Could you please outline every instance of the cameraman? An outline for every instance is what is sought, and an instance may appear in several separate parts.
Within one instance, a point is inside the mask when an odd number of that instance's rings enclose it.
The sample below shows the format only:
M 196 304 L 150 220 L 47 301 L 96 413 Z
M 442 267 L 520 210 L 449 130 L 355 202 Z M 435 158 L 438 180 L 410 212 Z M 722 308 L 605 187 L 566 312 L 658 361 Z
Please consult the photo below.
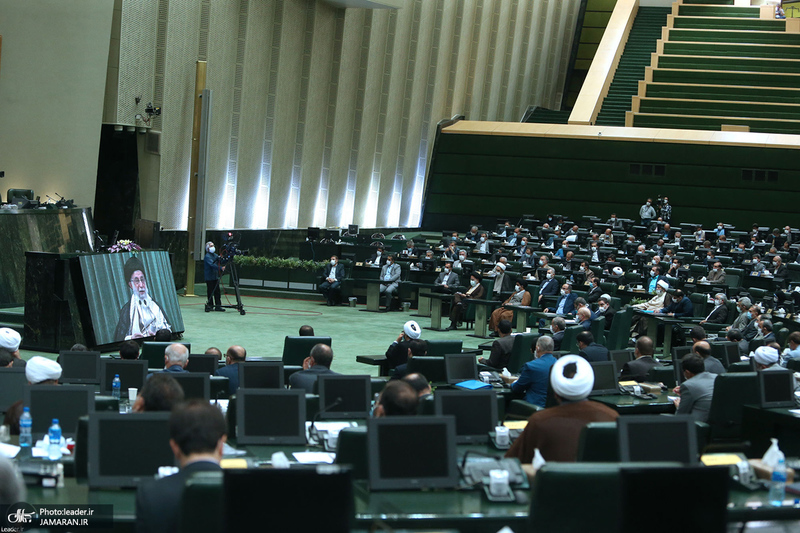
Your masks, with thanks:
M 220 274 L 226 269 L 221 264 L 221 258 L 217 253 L 213 242 L 210 241 L 205 244 L 206 252 L 204 258 L 204 277 L 207 287 L 207 302 L 205 308 L 206 312 L 212 311 L 212 305 L 214 311 L 223 312 L 225 311 L 221 304 L 220 281 Z M 212 296 L 213 294 L 214 302 L 212 302 Z

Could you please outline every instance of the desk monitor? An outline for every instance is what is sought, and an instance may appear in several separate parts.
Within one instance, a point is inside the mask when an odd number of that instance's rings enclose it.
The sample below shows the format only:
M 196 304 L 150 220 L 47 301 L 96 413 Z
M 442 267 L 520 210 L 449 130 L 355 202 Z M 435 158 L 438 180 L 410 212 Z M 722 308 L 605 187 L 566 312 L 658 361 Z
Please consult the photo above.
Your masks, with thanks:
M 252 361 L 238 363 L 239 381 L 239 387 L 251 389 L 277 389 L 284 388 L 284 366 L 282 361 Z
M 95 399 L 94 388 L 86 385 L 27 385 L 23 393 L 23 404 L 29 407 L 33 422 L 32 429 L 34 440 L 41 439 L 48 431 L 52 423 L 52 419 L 57 418 L 62 429 L 62 436 L 75 438 L 79 418 L 93 412 Z
M 625 462 L 676 462 L 695 465 L 698 461 L 698 451 L 695 421 L 689 415 L 662 416 L 633 415 L 618 417 L 620 461 Z
M 361 419 L 368 418 L 371 406 L 371 377 L 367 375 L 323 375 L 319 376 L 317 381 L 320 407 L 319 419 Z
M 629 350 L 611 350 L 610 353 L 611 360 L 615 362 L 618 369 L 622 369 L 625 363 L 629 362 L 633 360 L 634 352 Z
M 473 354 L 446 354 L 444 356 L 446 379 L 448 384 L 454 384 L 469 380 L 478 380 L 477 360 Z
M 311 241 L 314 242 L 319 240 L 321 232 L 319 227 L 308 227 L 307 230 L 307 241 Z
M 497 426 L 498 418 L 497 399 L 493 390 L 460 391 L 452 390 L 438 390 L 434 395 L 435 415 L 454 415 L 456 423 L 456 444 L 483 444 L 488 442 L 488 433 Z
M 421 270 L 427 272 L 433 272 L 435 269 L 436 265 L 436 261 L 435 259 L 431 259 L 423 258 L 425 259 L 421 259 Z
M 219 360 L 216 355 L 210 354 L 191 354 L 188 359 L 188 363 L 185 369 L 190 372 L 203 372 L 213 376 L 218 368 Z
M 132 387 L 141 390 L 147 376 L 148 366 L 146 361 L 140 360 L 123 360 L 101 359 L 100 384 L 100 394 L 110 394 L 112 390 L 112 384 L 115 374 L 119 374 L 121 383 L 121 390 L 127 392 L 127 389 Z
M 355 527 L 355 508 L 351 471 L 338 465 L 296 466 L 286 469 L 257 469 L 225 470 L 223 486 L 225 524 L 228 532 L 252 531 L 254 524 L 262 524 L 265 529 L 278 532 L 314 531 L 347 532 Z M 314 493 L 316 501 L 310 506 L 308 499 L 299 495 Z M 254 496 L 259 499 L 254 505 Z
M 181 386 L 184 392 L 185 399 L 201 399 L 209 402 L 211 397 L 210 392 L 210 375 L 204 372 L 175 372 L 170 374 Z
M 590 362 L 595 376 L 593 388 L 589 395 L 593 396 L 619 394 L 618 375 L 617 367 L 615 361 L 598 361 L 594 362 Z
M 691 522 L 691 530 L 712 533 L 723 533 L 727 531 L 727 507 L 729 499 L 729 478 L 728 467 L 691 466 L 683 467 L 631 466 L 620 469 L 621 502 L 619 523 L 621 533 L 639 533 L 644 529 L 660 532 L 673 532 L 687 529 L 687 520 Z M 674 505 L 653 505 L 651 490 L 643 490 L 654 482 L 658 485 L 659 493 L 675 495 Z M 687 487 L 702 487 L 702 496 L 694 497 L 686 494 Z
M 680 385 L 685 379 L 682 368 L 681 361 L 683 357 L 691 353 L 692 347 L 690 346 L 677 346 L 672 348 L 672 363 L 675 376 L 676 385 Z
M 306 445 L 305 431 L 306 409 L 305 390 L 269 389 L 248 389 L 240 387 L 237 392 L 236 407 L 237 443 L 242 444 L 271 445 Z
M 367 419 L 367 427 L 369 484 L 371 490 L 393 490 L 435 488 L 453 488 L 457 486 L 459 477 L 457 467 L 456 444 L 456 422 L 454 416 L 397 416 Z
M 726 350 L 727 364 L 729 365 L 741 361 L 741 354 L 739 348 L 738 343 L 734 342 L 730 342 L 725 345 Z M 724 365 L 726 361 L 722 361 Z
M 348 234 L 351 236 L 357 236 L 359 232 L 359 226 L 356 224 L 349 224 L 348 227 Z
M 786 370 L 767 370 L 758 372 L 759 389 L 760 397 L 760 405 L 762 408 L 785 407 L 795 407 L 794 395 L 795 381 L 792 371 Z
M 579 286 L 584 284 L 586 280 L 586 276 L 585 272 L 579 270 L 575 270 L 572 274 L 573 280 L 574 285 Z
M 65 384 L 99 384 L 100 380 L 100 352 L 94 351 L 61 351 L 59 357 L 59 363 L 62 368 L 62 372 L 59 382 Z
M 11 405 L 23 398 L 23 391 L 27 384 L 27 380 L 24 367 L 0 368 L 0 412 L 6 412 Z
M 170 437 L 169 424 L 170 412 L 159 412 L 139 413 L 133 414 L 107 413 L 95 413 L 89 417 L 88 438 L 88 483 L 90 488 L 114 487 L 119 488 L 135 487 L 142 481 L 152 479 L 160 466 L 174 466 L 175 459 L 169 444 Z
M 166 348 L 172 344 L 177 344 L 172 342 L 150 341 L 145 341 L 142 345 L 140 359 L 148 362 L 148 368 L 157 369 L 164 369 L 164 356 Z M 191 355 L 191 343 L 183 342 L 178 343 L 184 345 Z

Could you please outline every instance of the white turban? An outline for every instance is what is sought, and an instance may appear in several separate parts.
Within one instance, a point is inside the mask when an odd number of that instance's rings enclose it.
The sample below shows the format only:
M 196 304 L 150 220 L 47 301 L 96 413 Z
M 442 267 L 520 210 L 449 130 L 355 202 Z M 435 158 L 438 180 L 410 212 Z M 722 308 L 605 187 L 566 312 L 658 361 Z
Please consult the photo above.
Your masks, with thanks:
M 411 320 L 404 323 L 404 333 L 411 339 L 419 339 L 421 333 L 421 329 L 416 321 Z
M 755 350 L 754 355 L 755 360 L 760 364 L 765 365 L 771 365 L 779 361 L 779 355 L 778 350 L 772 347 L 766 346 L 760 346 Z
M 609 294 L 605 293 L 604 293 L 599 297 L 602 298 L 603 298 L 609 301 L 610 303 L 611 297 Z
M 62 367 L 56 362 L 41 356 L 33 356 L 27 363 L 25 370 L 27 380 L 32 384 L 36 384 L 48 380 L 57 380 L 61 377 L 62 371 Z
M 568 355 L 560 357 L 552 368 L 550 375 L 551 384 L 555 393 L 560 397 L 566 400 L 575 401 L 585 399 L 589 394 L 593 387 L 595 378 L 593 369 L 588 361 L 582 357 L 575 355 Z M 564 377 L 564 368 L 570 364 L 576 364 L 576 370 L 575 375 L 571 378 Z
M 668 290 L 669 288 L 670 287 L 668 282 L 662 279 L 658 281 L 657 285 L 661 287 L 665 290 Z
M 617 266 L 618 267 L 614 267 L 612 271 L 614 275 L 615 275 L 619 276 L 623 274 L 623 270 L 621 267 Z
M 0 347 L 1 347 L 11 352 L 16 352 L 21 342 L 21 338 L 20 334 L 16 331 L 12 329 L 8 328 L 0 328 Z
M 502 270 L 505 271 L 507 267 L 506 266 L 504 263 L 499 262 L 494 266 L 498 267 L 497 266 L 501 267 Z

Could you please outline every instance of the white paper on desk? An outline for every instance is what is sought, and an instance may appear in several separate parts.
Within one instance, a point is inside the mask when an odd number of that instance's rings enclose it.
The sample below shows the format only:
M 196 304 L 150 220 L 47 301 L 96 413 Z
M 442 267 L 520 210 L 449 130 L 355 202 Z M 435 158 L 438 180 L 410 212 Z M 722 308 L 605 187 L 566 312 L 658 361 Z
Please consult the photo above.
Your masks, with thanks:
M 223 456 L 238 456 L 245 455 L 247 452 L 244 450 L 236 449 L 234 448 L 226 442 L 223 445 Z
M 677 396 L 671 396 L 667 395 L 669 396 L 667 397 L 669 401 L 673 402 L 681 397 Z
M 294 452 L 292 455 L 298 463 L 305 464 L 310 464 L 321 463 L 332 464 L 336 454 L 325 452 Z
M 2 456 L 11 459 L 15 458 L 19 452 L 21 448 L 18 446 L 12 445 L 10 444 L 0 443 L 0 456 Z
M 40 448 L 41 447 L 32 447 L 31 450 L 31 456 L 34 457 L 48 457 L 48 450 Z

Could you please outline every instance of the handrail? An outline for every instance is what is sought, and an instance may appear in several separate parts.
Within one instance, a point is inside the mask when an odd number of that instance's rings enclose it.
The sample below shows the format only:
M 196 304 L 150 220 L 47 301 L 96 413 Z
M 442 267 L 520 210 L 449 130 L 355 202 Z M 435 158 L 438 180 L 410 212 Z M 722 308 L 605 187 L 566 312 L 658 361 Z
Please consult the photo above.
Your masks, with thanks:
M 607 95 L 622 54 L 639 7 L 639 0 L 618 0 L 594 57 L 587 75 L 569 118 L 569 124 L 582 125 L 590 125 L 594 123 L 600 111 L 604 99 Z

